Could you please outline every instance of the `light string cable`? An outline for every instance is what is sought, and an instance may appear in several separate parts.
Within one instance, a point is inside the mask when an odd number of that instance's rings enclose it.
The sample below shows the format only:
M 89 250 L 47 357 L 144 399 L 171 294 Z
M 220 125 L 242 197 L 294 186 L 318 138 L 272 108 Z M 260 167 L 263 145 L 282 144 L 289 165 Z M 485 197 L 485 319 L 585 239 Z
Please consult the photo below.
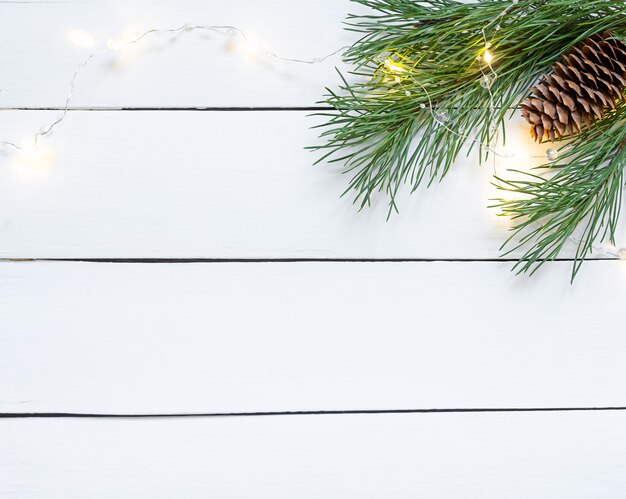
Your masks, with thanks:
M 487 57 L 483 57 L 489 69 L 491 75 L 485 73 L 482 64 L 480 67 L 484 84 L 482 85 L 489 93 L 490 110 L 492 118 L 492 122 L 490 126 L 490 133 L 494 132 L 493 140 L 497 145 L 499 138 L 499 130 L 493 118 L 495 109 L 494 102 L 494 97 L 491 87 L 498 76 L 491 63 L 491 56 Z M 612 245 L 605 247 L 601 245 L 590 245 L 591 252 L 607 255 L 615 259 L 626 259 L 626 250 L 614 248 Z M 504 155 L 500 154 L 489 146 L 485 149 L 494 155 L 492 164 L 494 177 L 498 178 L 500 176 L 498 172 L 498 164 L 495 156 L 506 158 L 512 158 L 516 155 Z M 546 156 L 532 155 L 528 158 L 538 158 L 547 159 L 551 161 L 558 159 L 558 150 L 552 147 L 546 150 Z M 493 44 L 487 40 L 485 29 L 492 25 L 495 20 L 481 30 L 485 47 L 485 56 Z M 495 27 L 496 32 L 500 29 L 500 20 L 518 3 L 515 0 L 514 3 L 508 6 L 500 15 L 497 19 L 498 23 Z M 579 238 L 571 235 L 566 240 L 579 247 L 583 241 Z M 565 144 L 561 150 L 567 150 L 572 146 Z M 556 157 L 552 157 L 551 154 L 556 154 Z
M 176 35 L 183 32 L 204 31 L 213 32 L 232 39 L 238 36 L 245 44 L 251 44 L 250 39 L 244 31 L 233 25 L 216 25 L 194 24 L 187 22 L 177 27 L 164 29 L 152 28 L 144 31 L 128 41 L 121 41 L 113 39 L 108 40 L 105 49 L 94 51 L 79 63 L 70 80 L 69 88 L 61 113 L 54 121 L 44 126 L 34 135 L 32 146 L 37 147 L 39 138 L 50 135 L 55 128 L 67 118 L 79 77 L 92 60 L 109 53 L 115 52 L 138 43 L 151 35 L 166 34 L 172 34 Z M 490 133 L 494 133 L 490 144 L 485 144 L 477 137 L 461 133 L 446 125 L 446 118 L 437 114 L 433 101 L 427 88 L 411 74 L 408 74 L 409 79 L 423 90 L 429 105 L 423 104 L 419 106 L 423 109 L 427 107 L 430 114 L 437 123 L 451 133 L 469 142 L 476 144 L 482 149 L 493 155 L 493 163 L 494 175 L 497 175 L 496 157 L 505 158 L 515 158 L 516 154 L 504 154 L 495 149 L 493 142 L 497 143 L 499 133 L 495 121 L 490 128 Z M 495 30 L 499 31 L 501 19 L 518 3 L 513 0 L 511 4 L 505 8 L 502 12 L 481 30 L 485 48 L 482 56 L 478 56 L 479 60 L 484 60 L 490 72 L 486 73 L 482 64 L 479 65 L 482 76 L 481 84 L 489 94 L 489 107 L 492 117 L 495 109 L 494 96 L 491 87 L 498 76 L 492 64 L 492 57 L 489 51 L 492 45 L 487 39 L 486 30 L 496 22 Z M 283 62 L 312 65 L 321 63 L 351 47 L 347 45 L 339 48 L 321 57 L 316 57 L 308 59 L 281 56 L 273 51 L 263 49 L 255 51 L 269 58 Z M 592 247 L 592 249 L 616 258 L 626 259 L 626 250 L 609 251 L 603 248 Z M 9 140 L 0 140 L 0 145 L 18 150 L 25 148 Z M 403 85 L 397 74 L 395 80 L 406 92 L 411 93 Z M 387 64 L 388 69 L 393 73 L 397 72 L 393 64 Z M 570 235 L 570 240 L 576 243 L 581 242 Z M 530 156 L 530 158 L 545 158 L 545 156 Z
M 176 35 L 183 32 L 204 31 L 213 32 L 232 39 L 238 37 L 245 43 L 251 45 L 250 39 L 242 29 L 232 25 L 214 25 L 192 24 L 187 22 L 178 27 L 164 29 L 152 28 L 147 30 L 127 41 L 121 41 L 113 39 L 108 39 L 106 48 L 92 52 L 82 61 L 78 65 L 70 80 L 69 89 L 61 114 L 52 122 L 42 127 L 33 137 L 33 147 L 37 146 L 39 138 L 50 135 L 54 128 L 64 121 L 68 114 L 72 99 L 74 95 L 79 77 L 92 60 L 109 53 L 115 52 L 138 43 L 151 35 L 164 34 L 172 34 Z M 255 51 L 269 58 L 283 62 L 311 65 L 320 64 L 349 48 L 349 46 L 343 46 L 321 57 L 316 57 L 308 59 L 288 57 L 284 57 L 271 50 L 261 49 Z M 21 150 L 25 148 L 9 140 L 0 140 L 0 145 L 12 148 L 16 150 Z
M 497 158 L 508 159 L 516 158 L 517 154 L 507 154 L 499 152 L 496 148 L 499 138 L 499 129 L 495 120 L 495 97 L 492 90 L 492 86 L 499 76 L 493 66 L 493 55 L 489 52 L 493 43 L 487 39 L 486 30 L 496 22 L 495 30 L 499 32 L 501 19 L 519 2 L 513 0 L 513 3 L 503 10 L 499 16 L 495 18 L 487 25 L 481 29 L 484 46 L 483 52 L 478 57 L 481 75 L 480 84 L 488 92 L 491 121 L 489 131 L 490 143 L 486 144 L 473 134 L 463 134 L 445 124 L 447 118 L 436 111 L 434 103 L 428 90 L 422 83 L 411 74 L 387 59 L 385 65 L 391 73 L 395 74 L 395 81 L 409 97 L 410 91 L 403 83 L 398 73 L 405 74 L 411 82 L 417 85 L 423 92 L 429 104 L 420 103 L 420 108 L 427 109 L 434 120 L 447 131 L 469 143 L 475 144 L 484 151 L 492 155 L 492 167 L 494 177 L 499 178 Z M 626 259 L 626 248 L 618 249 L 610 245 L 606 247 L 599 245 L 592 245 L 590 250 L 617 259 Z M 554 161 L 558 156 L 558 152 L 555 148 L 549 147 L 544 155 L 533 155 L 525 156 L 529 159 L 540 159 Z M 573 244 L 579 245 L 583 242 L 574 236 L 570 236 L 566 239 Z M 484 61 L 488 69 L 487 73 L 480 61 Z M 567 150 L 570 146 L 566 143 L 561 150 Z M 556 158 L 551 157 L 551 154 L 557 154 Z
M 489 93 L 491 116 L 493 116 L 495 108 L 494 103 L 494 96 L 491 89 L 492 83 L 496 80 L 498 76 L 491 63 L 491 57 L 483 57 L 492 75 L 485 74 L 482 64 L 480 67 L 483 78 L 487 78 L 483 86 Z M 608 256 L 615 259 L 626 259 L 626 248 L 618 249 L 611 245 L 605 246 L 592 244 L 590 247 L 591 251 Z M 558 150 L 553 147 L 546 150 L 546 156 L 532 155 L 528 158 L 538 158 L 547 159 L 552 162 L 558 159 Z M 499 177 L 497 162 L 495 156 L 507 158 L 512 158 L 516 155 L 505 155 L 499 154 L 494 150 L 489 147 L 486 151 L 494 153 L 493 164 L 494 177 Z M 500 26 L 500 20 L 519 2 L 515 1 L 504 10 L 498 18 L 495 30 L 499 32 Z M 485 45 L 485 52 L 491 48 L 492 44 L 486 37 L 485 29 L 492 25 L 496 20 L 494 20 L 482 29 L 483 40 Z M 492 121 L 490 131 L 495 133 L 493 139 L 497 145 L 499 138 L 499 130 L 496 123 Z M 567 238 L 570 243 L 580 247 L 582 240 L 572 235 Z M 571 146 L 566 143 L 560 150 L 569 150 Z
M 489 108 L 492 118 L 489 132 L 494 134 L 491 141 L 493 143 L 486 144 L 472 134 L 464 134 L 451 128 L 445 123 L 447 118 L 436 111 L 434 103 L 428 90 L 422 83 L 411 74 L 407 74 L 408 79 L 423 91 L 428 104 L 421 103 L 419 108 L 427 109 L 430 114 L 437 124 L 452 134 L 462 139 L 467 142 L 478 145 L 484 151 L 493 155 L 494 159 L 497 157 L 509 159 L 517 157 L 515 154 L 506 154 L 498 151 L 494 146 L 498 139 L 498 129 L 493 117 L 495 109 L 495 100 L 491 87 L 498 77 L 496 72 L 491 63 L 491 56 L 489 50 L 491 43 L 486 41 L 484 29 L 482 31 L 485 42 L 485 51 L 482 58 L 480 55 L 478 59 L 485 59 L 490 74 L 486 73 L 482 65 L 479 66 L 482 76 L 480 83 L 488 93 L 489 97 Z M 397 68 L 394 63 L 387 62 L 385 66 L 393 73 L 404 73 L 404 68 Z M 394 81 L 410 96 L 410 90 L 402 84 L 402 80 L 397 74 Z M 542 155 L 533 155 L 527 157 L 529 158 L 546 159 L 546 154 Z M 494 175 L 497 174 L 494 161 Z M 486 53 L 490 55 L 485 57 Z

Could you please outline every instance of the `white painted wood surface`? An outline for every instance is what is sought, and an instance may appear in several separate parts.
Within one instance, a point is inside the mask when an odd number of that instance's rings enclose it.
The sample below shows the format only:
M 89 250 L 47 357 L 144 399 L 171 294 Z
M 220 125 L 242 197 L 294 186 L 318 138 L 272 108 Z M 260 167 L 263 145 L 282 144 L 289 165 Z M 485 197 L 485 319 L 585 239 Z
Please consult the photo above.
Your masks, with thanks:
M 76 111 L 59 127 L 47 144 L 54 149 L 58 161 L 48 168 L 37 168 L 9 159 L 0 170 L 0 256 L 7 258 L 371 258 L 472 259 L 498 258 L 500 246 L 508 235 L 509 222 L 487 207 L 498 193 L 491 184 L 492 164 L 479 165 L 476 156 L 462 157 L 443 182 L 409 197 L 407 189 L 399 202 L 401 213 L 386 221 L 388 210 L 386 198 L 360 213 L 349 197 L 340 198 L 349 180 L 339 166 L 311 166 L 316 156 L 303 148 L 318 143 L 317 132 L 309 128 L 320 120 L 308 117 L 306 111 L 242 112 L 158 111 Z M 0 123 L 0 137 L 22 138 L 54 118 L 59 113 L 12 111 Z M 548 146 L 532 146 L 526 126 L 519 119 L 509 125 L 509 149 L 541 154 Z M 497 160 L 500 171 L 537 164 L 537 159 Z M 572 256 L 573 245 L 562 256 Z
M 626 320 L 626 270 L 621 262 L 588 262 L 590 268 L 573 287 L 565 287 L 570 263 L 556 263 L 536 280 L 518 279 L 508 273 L 508 263 L 426 263 L 275 263 L 121 264 L 40 262 L 0 264 L 0 327 L 1 335 L 0 412 L 66 412 L 119 414 L 200 413 L 382 409 L 576 407 L 621 406 L 626 399 L 626 338 L 620 325 Z
M 355 41 L 359 35 L 341 29 L 347 14 L 358 8 L 346 0 L 270 0 L 107 0 L 70 2 L 0 2 L 0 30 L 2 34 L 0 107 L 52 107 L 64 105 L 70 78 L 79 63 L 93 51 L 105 48 L 108 39 L 130 40 L 148 29 L 178 27 L 185 24 L 235 25 L 257 42 L 260 49 L 270 49 L 282 57 L 308 59 L 325 56 Z M 319 101 L 323 88 L 339 82 L 335 67 L 346 69 L 338 54 L 322 64 L 306 65 L 273 61 L 263 57 L 254 58 L 222 37 L 200 31 L 175 36 L 154 34 L 137 46 L 94 59 L 80 76 L 72 104 L 81 107 L 210 107 L 313 106 Z M 67 34 L 75 30 L 83 31 L 93 37 L 94 47 L 80 47 L 70 43 Z
M 624 313 L 626 269 L 619 261 L 588 262 L 573 287 L 569 285 L 570 262 L 555 263 L 532 279 L 513 277 L 507 262 L 475 260 L 496 259 L 508 226 L 485 207 L 496 192 L 489 184 L 493 165 L 478 166 L 475 157 L 461 159 L 443 183 L 401 200 L 402 213 L 385 223 L 385 201 L 360 214 L 341 194 L 347 181 L 336 166 L 311 167 L 314 156 L 302 149 L 317 142 L 307 111 L 202 111 L 198 108 L 298 108 L 314 106 L 326 86 L 335 84 L 339 56 L 314 66 L 251 60 L 219 38 L 189 32 L 177 37 L 158 36 L 129 51 L 97 58 L 80 76 L 70 116 L 45 143 L 57 157 L 49 168 L 35 168 L 11 155 L 0 156 L 0 313 L 0 414 L 49 413 L 145 414 L 478 408 L 626 407 Z M 480 413 L 139 419 L 0 419 L 0 498 L 120 497 L 487 498 L 623 498 L 626 494 L 626 411 Z M 342 0 L 80 1 L 70 2 L 0 2 L 0 139 L 21 142 L 59 114 L 41 109 L 62 107 L 75 66 L 92 50 L 69 44 L 68 31 L 85 30 L 101 48 L 107 39 L 154 27 L 175 27 L 184 23 L 235 24 L 286 57 L 319 57 L 353 41 L 356 35 L 341 31 L 342 19 L 357 6 Z M 407 259 L 440 260 L 402 263 L 311 262 L 307 263 L 83 263 L 74 260 L 87 259 Z M 524 125 L 515 120 L 508 129 L 509 149 L 541 155 L 546 146 L 531 148 Z M 531 166 L 535 160 L 499 161 L 497 169 Z M 11 262 L 31 258 L 63 258 L 70 262 Z
M 481 414 L 317 416 L 199 419 L 133 420 L 7 420 L 0 425 L 0 466 L 4 498 L 42 497 L 112 499 L 122 497 L 173 498 L 229 498 L 317 499 L 321 497 L 373 499 L 385 498 L 474 499 L 494 498 L 621 499 L 626 495 L 626 413 L 519 413 L 515 414 Z

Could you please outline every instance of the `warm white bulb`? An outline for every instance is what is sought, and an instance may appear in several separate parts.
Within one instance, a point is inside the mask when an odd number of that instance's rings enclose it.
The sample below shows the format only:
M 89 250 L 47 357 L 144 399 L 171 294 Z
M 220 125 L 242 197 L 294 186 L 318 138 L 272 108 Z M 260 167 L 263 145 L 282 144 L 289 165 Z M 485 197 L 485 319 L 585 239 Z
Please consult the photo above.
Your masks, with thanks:
M 493 60 L 493 56 L 489 49 L 485 49 L 483 56 L 484 60 L 487 64 L 491 64 Z
M 247 56 L 252 57 L 256 55 L 259 50 L 259 46 L 257 41 L 248 37 L 244 41 L 243 46 L 244 44 L 244 51 Z
M 83 30 L 74 29 L 67 32 L 68 39 L 77 46 L 84 48 L 90 48 L 95 46 L 95 40 L 93 36 L 87 32 Z
M 617 254 L 620 260 L 626 260 L 626 248 L 620 248 L 617 252 Z
M 108 49 L 113 50 L 117 50 L 121 49 L 124 45 L 124 42 L 120 40 L 112 38 L 111 38 L 107 40 L 106 44 Z
M 384 65 L 393 73 L 400 73 L 405 71 L 405 70 L 401 65 L 397 64 L 392 60 L 388 58 L 385 61 Z
M 32 140 L 21 144 L 16 154 L 15 160 L 16 166 L 25 167 L 32 169 L 44 169 L 53 165 L 56 160 L 56 154 L 53 149 L 42 143 L 35 145 Z

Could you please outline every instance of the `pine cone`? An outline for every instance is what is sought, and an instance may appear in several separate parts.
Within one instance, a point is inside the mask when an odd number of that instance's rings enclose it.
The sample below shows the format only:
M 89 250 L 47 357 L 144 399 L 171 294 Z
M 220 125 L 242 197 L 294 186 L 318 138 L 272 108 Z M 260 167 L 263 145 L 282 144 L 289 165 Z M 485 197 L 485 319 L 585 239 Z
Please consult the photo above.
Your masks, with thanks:
M 619 40 L 610 38 L 611 34 L 607 32 L 592 36 L 575 46 L 553 66 L 551 74 L 543 76 L 540 82 L 530 90 L 531 96 L 522 102 L 522 115 L 531 125 L 531 136 L 540 143 L 545 136 L 552 142 L 556 139 L 580 133 L 583 125 L 589 129 L 595 119 L 602 119 L 607 109 L 616 109 L 616 101 L 625 101 L 624 92 L 626 85 L 626 44 Z

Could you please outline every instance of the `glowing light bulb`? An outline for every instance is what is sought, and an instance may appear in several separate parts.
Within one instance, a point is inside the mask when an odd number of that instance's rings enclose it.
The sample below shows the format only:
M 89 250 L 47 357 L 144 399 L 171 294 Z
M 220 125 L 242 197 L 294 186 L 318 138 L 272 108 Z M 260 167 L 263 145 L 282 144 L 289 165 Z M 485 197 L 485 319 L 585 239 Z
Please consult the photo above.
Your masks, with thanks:
M 123 47 L 124 43 L 123 41 L 117 39 L 111 38 L 107 40 L 106 45 L 108 49 L 113 50 L 118 50 Z
M 406 71 L 402 66 L 396 63 L 392 60 L 390 58 L 386 58 L 384 64 L 392 73 L 400 73 Z
M 76 29 L 68 31 L 67 36 L 70 41 L 77 46 L 84 48 L 90 48 L 95 46 L 95 40 L 93 36 L 87 32 L 83 30 Z
M 259 49 L 259 44 L 254 38 L 248 37 L 243 40 L 243 48 L 244 52 L 247 57 L 254 57 L 258 53 Z
M 53 165 L 56 160 L 56 154 L 53 149 L 46 145 L 39 143 L 41 144 L 34 145 L 31 140 L 20 145 L 15 157 L 15 162 L 17 166 L 24 167 L 34 170 L 40 170 L 45 169 Z
M 618 256 L 620 260 L 626 260 L 626 248 L 620 248 L 617 252 L 617 256 Z
M 493 60 L 493 55 L 489 50 L 487 47 L 484 52 L 483 57 L 484 61 L 488 64 L 491 64 Z

